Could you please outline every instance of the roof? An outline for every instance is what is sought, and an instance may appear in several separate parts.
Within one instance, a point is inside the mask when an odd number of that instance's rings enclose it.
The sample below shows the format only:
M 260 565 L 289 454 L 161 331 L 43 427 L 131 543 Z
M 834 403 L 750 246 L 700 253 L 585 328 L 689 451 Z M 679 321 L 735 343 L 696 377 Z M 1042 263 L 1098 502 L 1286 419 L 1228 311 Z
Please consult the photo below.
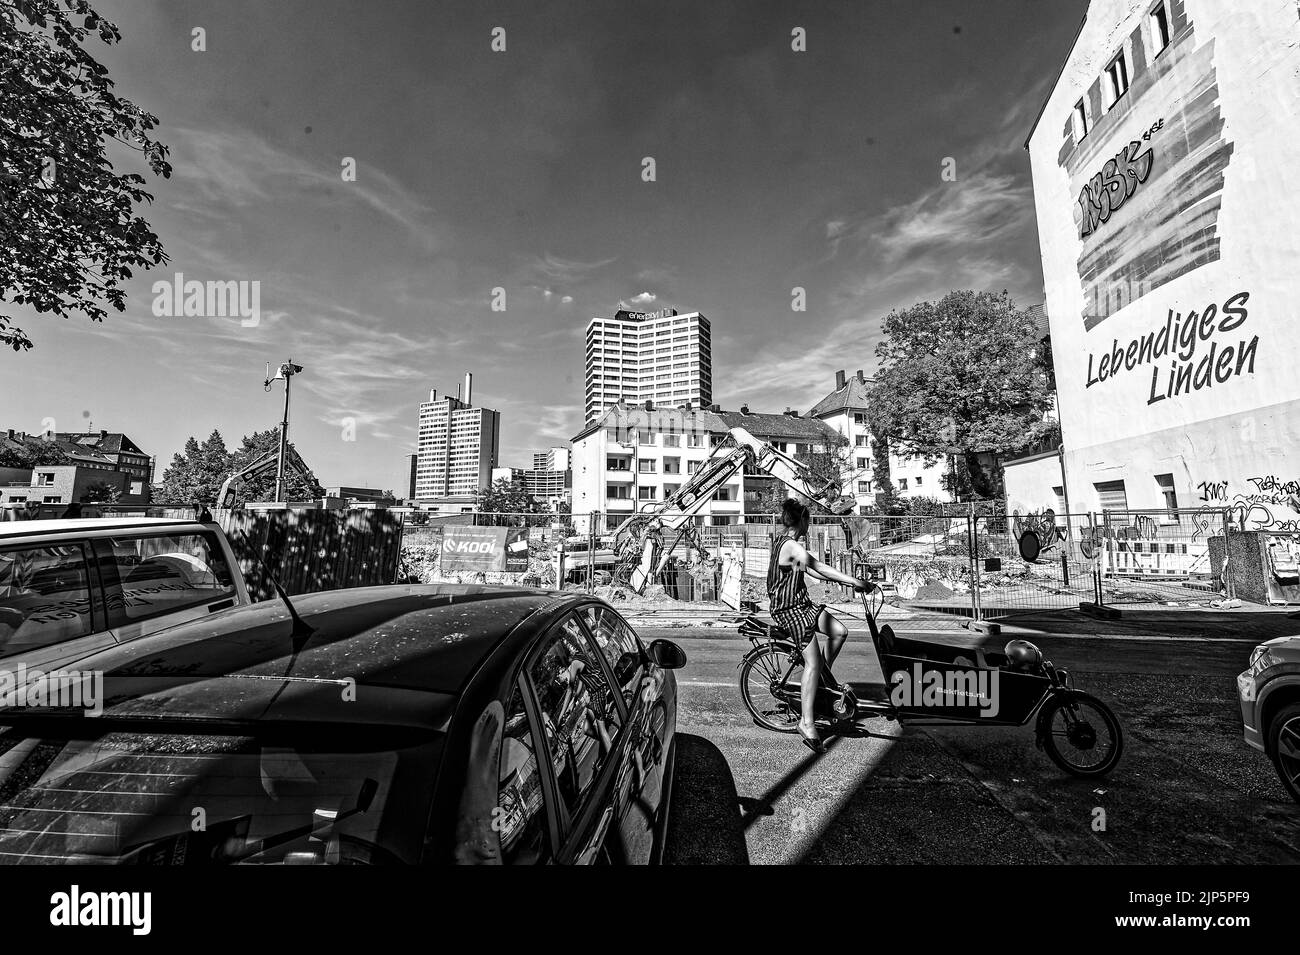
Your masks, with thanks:
M 0 521 L 0 538 L 57 534 L 88 530 L 135 529 L 172 526 L 191 526 L 196 522 L 180 519 L 156 518 L 70 518 L 9 521 Z
M 314 630 L 295 654 L 291 640 L 292 620 L 285 605 L 277 599 L 231 609 L 180 624 L 79 660 L 78 667 L 104 672 L 111 693 L 113 681 L 134 677 L 132 694 L 157 691 L 148 685 L 156 678 L 163 687 L 228 678 L 244 687 L 226 703 L 204 703 L 204 713 L 218 706 L 227 718 L 238 718 L 251 691 L 243 681 L 258 681 L 276 688 L 290 682 L 327 684 L 328 694 L 315 700 L 317 708 L 338 703 L 338 685 L 351 679 L 360 687 L 427 693 L 457 694 L 489 654 L 518 626 L 537 613 L 541 624 L 550 620 L 550 613 L 584 601 L 587 595 L 507 587 L 445 584 L 359 587 L 291 597 L 297 614 Z M 251 709 L 245 716 L 262 715 Z M 329 720 L 329 712 L 315 715 Z M 294 707 L 308 706 L 302 699 Z
M 728 432 L 733 427 L 743 427 L 757 438 L 771 440 L 812 440 L 823 439 L 838 433 L 823 422 L 814 418 L 782 414 L 733 412 L 723 412 L 718 415 Z
M 122 433 L 102 431 L 78 433 L 76 432 L 56 433 L 56 439 L 76 444 L 83 447 L 90 447 L 102 452 L 116 454 L 123 453 L 144 455 L 144 453 L 139 447 Z
M 833 391 L 814 406 L 808 413 L 809 417 L 818 419 L 828 417 L 846 410 L 855 409 L 865 410 L 868 404 L 867 397 L 867 389 L 875 382 L 869 378 L 861 380 L 855 375 L 848 378 L 844 386 Z

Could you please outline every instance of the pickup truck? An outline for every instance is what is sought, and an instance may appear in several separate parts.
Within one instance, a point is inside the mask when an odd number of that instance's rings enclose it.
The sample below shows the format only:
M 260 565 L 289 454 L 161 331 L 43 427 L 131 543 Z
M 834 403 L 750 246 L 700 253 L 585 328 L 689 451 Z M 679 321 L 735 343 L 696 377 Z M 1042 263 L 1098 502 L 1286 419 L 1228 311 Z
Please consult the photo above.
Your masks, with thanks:
M 0 670 L 13 671 L 20 667 L 48 671 L 95 652 L 200 617 L 252 603 L 232 548 L 217 524 L 195 521 L 149 518 L 99 518 L 0 522 Z

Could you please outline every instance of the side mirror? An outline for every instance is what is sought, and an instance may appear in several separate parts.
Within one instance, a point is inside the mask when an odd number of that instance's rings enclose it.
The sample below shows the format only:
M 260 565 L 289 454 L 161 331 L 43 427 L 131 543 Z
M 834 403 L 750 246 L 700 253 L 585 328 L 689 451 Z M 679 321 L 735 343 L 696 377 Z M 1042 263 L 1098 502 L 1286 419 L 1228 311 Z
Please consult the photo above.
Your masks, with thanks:
M 664 669 L 678 669 L 684 667 L 687 662 L 686 654 L 679 646 L 672 642 L 664 639 L 656 639 L 647 648 L 648 655 L 653 663 L 657 666 Z

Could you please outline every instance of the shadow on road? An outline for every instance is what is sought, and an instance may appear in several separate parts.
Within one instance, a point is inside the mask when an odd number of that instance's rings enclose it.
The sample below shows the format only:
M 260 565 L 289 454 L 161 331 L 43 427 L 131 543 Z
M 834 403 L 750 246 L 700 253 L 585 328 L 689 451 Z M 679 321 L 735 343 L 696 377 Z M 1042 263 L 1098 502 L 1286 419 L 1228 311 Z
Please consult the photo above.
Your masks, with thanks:
M 733 774 L 724 755 L 712 742 L 695 735 L 680 733 L 676 737 L 677 753 L 670 830 L 665 850 L 665 864 L 749 864 L 749 856 L 739 809 L 739 799 Z
M 992 618 L 1002 625 L 1007 636 L 1025 631 L 1065 635 L 1110 635 L 1172 637 L 1235 638 L 1260 641 L 1300 633 L 1300 620 L 1281 609 L 1243 608 L 1232 610 L 1164 609 L 1129 608 L 1120 606 L 1122 616 L 1115 620 L 1098 620 L 1073 609 L 1009 614 Z

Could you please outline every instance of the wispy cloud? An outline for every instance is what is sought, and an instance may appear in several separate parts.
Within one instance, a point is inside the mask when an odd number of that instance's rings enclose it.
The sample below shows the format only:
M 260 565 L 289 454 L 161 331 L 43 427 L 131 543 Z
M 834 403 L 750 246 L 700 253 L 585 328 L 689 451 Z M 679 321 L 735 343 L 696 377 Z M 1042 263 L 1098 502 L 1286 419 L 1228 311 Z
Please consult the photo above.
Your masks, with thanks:
M 564 258 L 546 253 L 535 258 L 529 263 L 529 267 L 535 274 L 556 284 L 566 284 L 575 282 L 614 262 L 614 258 L 585 261 Z

